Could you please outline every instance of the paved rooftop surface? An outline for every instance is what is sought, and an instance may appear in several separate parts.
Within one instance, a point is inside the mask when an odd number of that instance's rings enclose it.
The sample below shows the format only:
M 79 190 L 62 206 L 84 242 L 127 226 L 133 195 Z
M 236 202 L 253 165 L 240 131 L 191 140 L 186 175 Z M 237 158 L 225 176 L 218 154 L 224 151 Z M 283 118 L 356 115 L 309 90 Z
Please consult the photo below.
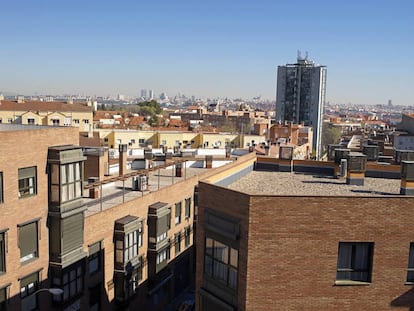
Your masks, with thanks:
M 129 178 L 124 181 L 117 181 L 106 184 L 101 187 L 97 187 L 100 191 L 99 198 L 94 199 L 88 198 L 89 190 L 85 190 L 83 201 L 87 207 L 86 215 L 94 214 L 101 211 L 121 204 L 128 201 L 138 198 L 162 188 L 167 187 L 178 182 L 207 171 L 205 168 L 189 168 L 183 169 L 183 177 L 175 177 L 175 170 L 170 167 L 149 172 L 148 189 L 144 191 L 132 191 L 132 178 Z
M 365 196 L 400 195 L 400 187 L 401 181 L 397 179 L 365 178 L 364 182 L 364 186 L 346 185 L 346 178 L 339 178 L 319 176 L 308 174 L 304 174 L 284 172 L 273 172 L 253 171 L 228 186 L 228 188 L 239 191 L 251 194 L 279 195 L 330 196 Z

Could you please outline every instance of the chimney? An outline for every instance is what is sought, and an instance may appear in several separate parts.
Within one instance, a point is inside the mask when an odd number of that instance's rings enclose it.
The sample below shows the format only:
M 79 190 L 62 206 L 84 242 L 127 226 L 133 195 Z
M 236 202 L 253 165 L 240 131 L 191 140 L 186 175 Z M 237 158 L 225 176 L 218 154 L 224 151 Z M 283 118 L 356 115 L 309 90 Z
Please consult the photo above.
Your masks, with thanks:
M 24 97 L 25 96 L 18 96 L 17 99 L 17 103 L 24 103 L 25 102 Z
M 176 163 L 175 166 L 175 177 L 182 177 L 183 175 L 183 167 L 182 163 Z
M 355 185 L 362 186 L 364 185 L 364 181 L 366 168 L 367 156 L 359 152 L 350 152 L 347 157 L 347 173 L 346 184 L 351 185 Z
M 401 179 L 400 194 L 405 195 L 414 195 L 414 161 L 402 161 L 401 164 Z
M 293 166 L 293 147 L 289 146 L 280 146 L 279 151 L 279 171 L 282 172 L 292 172 Z
M 119 176 L 123 176 L 126 170 L 127 154 L 126 155 L 127 149 L 127 144 L 120 144 L 119 147 Z
M 205 158 L 205 168 L 212 168 L 213 162 L 213 156 L 211 155 L 206 155 Z
M 88 138 L 93 138 L 93 126 L 91 125 L 89 125 L 88 136 Z

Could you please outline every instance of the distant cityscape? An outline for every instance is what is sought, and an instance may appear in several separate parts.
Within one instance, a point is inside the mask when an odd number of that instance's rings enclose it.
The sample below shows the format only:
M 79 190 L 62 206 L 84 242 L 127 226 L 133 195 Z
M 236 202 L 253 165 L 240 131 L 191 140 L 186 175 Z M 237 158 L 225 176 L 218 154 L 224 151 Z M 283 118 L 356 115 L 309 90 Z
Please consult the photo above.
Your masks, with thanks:
M 341 310 L 344 304 L 350 310 L 384 310 L 390 306 L 414 305 L 413 298 L 406 298 L 406 286 L 414 284 L 414 244 L 410 230 L 414 190 L 414 107 L 394 104 L 391 99 L 377 105 L 339 104 L 327 101 L 327 68 L 299 55 L 295 62 L 278 66 L 275 100 L 252 98 L 203 98 L 182 94 L 157 93 L 152 89 L 140 89 L 134 97 L 119 94 L 113 96 L 81 95 L 35 95 L 0 94 L 0 140 L 7 150 L 0 157 L 0 310 L 130 310 L 136 306 L 145 311 L 278 310 Z

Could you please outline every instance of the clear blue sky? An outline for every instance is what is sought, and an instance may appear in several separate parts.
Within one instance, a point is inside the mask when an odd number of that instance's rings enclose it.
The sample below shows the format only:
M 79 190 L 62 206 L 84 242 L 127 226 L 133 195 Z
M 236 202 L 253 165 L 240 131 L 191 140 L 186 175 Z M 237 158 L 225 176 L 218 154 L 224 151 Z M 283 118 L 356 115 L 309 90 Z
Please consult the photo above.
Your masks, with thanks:
M 327 90 L 327 101 L 340 103 L 385 104 L 392 98 L 393 104 L 414 105 L 412 92 L 414 88 L 414 0 L 307 1 L 215 0 L 202 1 L 192 0 L 159 1 L 155 0 L 69 1 L 33 1 L 5 0 L 1 2 L 0 35 L 0 91 L 8 91 L 24 94 L 57 94 L 138 95 L 141 88 L 154 89 L 156 95 L 164 91 L 171 96 L 179 92 L 200 97 L 238 97 L 249 98 L 260 95 L 264 98 L 275 100 L 276 66 L 296 61 L 297 50 L 308 51 L 310 59 L 328 67 Z

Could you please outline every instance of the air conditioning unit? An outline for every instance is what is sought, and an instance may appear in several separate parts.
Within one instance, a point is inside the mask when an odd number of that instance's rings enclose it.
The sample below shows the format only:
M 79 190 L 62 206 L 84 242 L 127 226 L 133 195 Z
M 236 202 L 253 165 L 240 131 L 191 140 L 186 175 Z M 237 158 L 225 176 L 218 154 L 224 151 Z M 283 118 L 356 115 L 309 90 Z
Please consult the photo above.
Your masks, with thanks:
M 135 191 L 143 191 L 147 190 L 148 185 L 147 182 L 147 176 L 145 175 L 139 175 L 137 176 L 133 176 L 132 179 L 132 190 Z

